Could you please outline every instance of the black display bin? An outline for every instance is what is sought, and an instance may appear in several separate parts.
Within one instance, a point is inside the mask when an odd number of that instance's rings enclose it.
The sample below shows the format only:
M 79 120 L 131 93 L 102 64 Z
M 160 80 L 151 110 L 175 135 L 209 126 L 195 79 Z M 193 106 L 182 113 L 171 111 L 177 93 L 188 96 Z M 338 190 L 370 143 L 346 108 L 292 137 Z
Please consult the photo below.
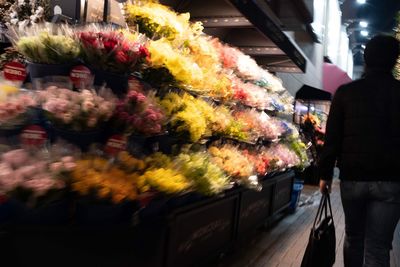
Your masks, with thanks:
M 238 237 L 240 240 L 246 237 L 251 232 L 255 230 L 262 225 L 271 213 L 272 203 L 272 197 L 274 185 L 274 181 L 264 181 L 262 184 L 262 191 L 246 190 L 241 193 L 240 207 L 238 227 Z
M 285 173 L 281 175 L 276 178 L 276 183 L 274 187 L 273 197 L 272 208 L 272 213 L 275 214 L 285 209 L 290 206 L 292 192 L 293 188 L 294 178 L 294 172 L 290 171 Z
M 167 245 L 166 267 L 179 266 L 206 266 L 206 261 L 217 256 L 227 250 L 234 240 L 237 213 L 239 202 L 238 193 L 227 197 L 214 200 L 196 207 L 189 207 L 186 209 L 178 210 L 173 214 L 170 222 L 169 237 Z

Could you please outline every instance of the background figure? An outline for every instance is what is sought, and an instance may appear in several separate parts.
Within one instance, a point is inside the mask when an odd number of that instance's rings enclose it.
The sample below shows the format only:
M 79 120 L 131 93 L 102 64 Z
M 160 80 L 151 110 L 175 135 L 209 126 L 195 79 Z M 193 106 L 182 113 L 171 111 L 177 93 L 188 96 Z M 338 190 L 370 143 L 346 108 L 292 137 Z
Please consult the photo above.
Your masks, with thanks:
M 400 174 L 394 166 L 400 166 L 400 158 L 398 154 L 400 150 L 400 82 L 393 78 L 392 71 L 399 54 L 399 42 L 392 36 L 376 36 L 369 41 L 366 47 L 364 55 L 366 66 L 365 76 L 361 79 L 340 87 L 334 96 L 327 124 L 326 137 L 319 164 L 320 186 L 321 190 L 331 186 L 333 170 L 336 162 L 340 170 L 341 188 L 341 194 L 345 217 L 345 230 L 344 259 L 345 267 L 390 267 L 390 251 L 393 238 L 393 234 L 400 217 Z

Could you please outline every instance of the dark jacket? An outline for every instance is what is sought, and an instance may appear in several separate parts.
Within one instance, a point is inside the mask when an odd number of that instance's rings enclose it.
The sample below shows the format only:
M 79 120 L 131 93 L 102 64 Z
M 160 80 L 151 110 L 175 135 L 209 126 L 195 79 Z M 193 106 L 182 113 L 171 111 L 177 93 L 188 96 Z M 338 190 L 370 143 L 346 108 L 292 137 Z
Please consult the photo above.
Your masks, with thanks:
M 324 180 L 332 179 L 333 168 L 336 161 L 340 172 L 340 179 L 358 181 L 400 181 L 400 82 L 394 79 L 390 73 L 374 71 L 366 74 L 364 78 L 342 86 L 337 91 L 332 102 L 327 124 L 325 144 L 318 164 L 320 178 Z

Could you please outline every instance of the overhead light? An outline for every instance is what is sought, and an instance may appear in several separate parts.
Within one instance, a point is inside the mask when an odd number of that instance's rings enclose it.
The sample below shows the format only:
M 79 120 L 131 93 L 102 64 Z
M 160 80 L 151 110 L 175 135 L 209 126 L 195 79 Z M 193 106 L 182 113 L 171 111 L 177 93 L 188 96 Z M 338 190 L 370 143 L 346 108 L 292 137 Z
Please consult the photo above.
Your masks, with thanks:
M 366 47 L 364 44 L 360 46 L 363 48 L 364 50 Z
M 360 27 L 364 28 L 368 27 L 368 22 L 364 21 L 360 21 L 359 23 Z
M 365 4 L 366 2 L 366 0 L 357 0 L 357 3 L 360 4 Z
M 369 32 L 365 30 L 363 30 L 359 33 L 363 36 L 366 37 L 369 35 Z

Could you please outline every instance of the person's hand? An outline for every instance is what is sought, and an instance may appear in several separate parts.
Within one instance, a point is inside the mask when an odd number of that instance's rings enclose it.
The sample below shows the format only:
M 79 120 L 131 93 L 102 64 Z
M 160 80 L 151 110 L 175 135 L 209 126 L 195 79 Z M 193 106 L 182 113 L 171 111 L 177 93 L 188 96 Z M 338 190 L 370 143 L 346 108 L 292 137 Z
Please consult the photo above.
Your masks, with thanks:
M 332 181 L 322 180 L 321 178 L 319 185 L 320 191 L 322 194 L 329 193 L 329 194 L 331 193 Z

